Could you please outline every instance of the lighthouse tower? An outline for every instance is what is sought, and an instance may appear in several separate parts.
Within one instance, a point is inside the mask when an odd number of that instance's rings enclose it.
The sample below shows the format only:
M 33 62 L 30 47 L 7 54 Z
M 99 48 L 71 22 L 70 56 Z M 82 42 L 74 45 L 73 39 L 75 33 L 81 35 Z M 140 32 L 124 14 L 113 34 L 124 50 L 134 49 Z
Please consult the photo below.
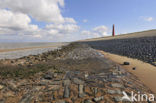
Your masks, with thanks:
M 113 36 L 115 36 L 115 25 L 113 23 L 112 35 Z

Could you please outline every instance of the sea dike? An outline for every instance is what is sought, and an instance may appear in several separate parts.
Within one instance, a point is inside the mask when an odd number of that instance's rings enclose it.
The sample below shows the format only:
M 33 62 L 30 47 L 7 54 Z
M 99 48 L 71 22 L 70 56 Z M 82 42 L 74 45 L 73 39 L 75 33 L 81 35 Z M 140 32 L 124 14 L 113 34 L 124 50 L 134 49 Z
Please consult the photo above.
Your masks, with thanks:
M 96 50 L 86 45 L 82 44 L 72 43 L 71 45 L 65 46 L 61 49 L 37 55 L 33 55 L 16 59 L 10 60 L 0 61 L 1 65 L 0 66 L 0 102 L 3 103 L 114 103 L 121 102 L 123 94 L 121 93 L 124 91 L 128 94 L 130 94 L 132 90 L 134 93 L 138 93 L 139 90 L 143 93 L 148 93 L 152 94 L 151 90 L 147 87 L 135 76 L 125 70 L 118 65 L 107 59 L 106 59 L 104 55 Z
M 132 58 L 135 58 L 148 63 L 152 64 L 156 66 L 156 36 L 152 36 L 154 37 L 145 37 L 131 38 L 117 39 L 105 40 L 93 41 L 83 42 L 91 46 L 92 48 L 102 50 L 106 52 L 107 52 L 120 55 L 125 56 Z

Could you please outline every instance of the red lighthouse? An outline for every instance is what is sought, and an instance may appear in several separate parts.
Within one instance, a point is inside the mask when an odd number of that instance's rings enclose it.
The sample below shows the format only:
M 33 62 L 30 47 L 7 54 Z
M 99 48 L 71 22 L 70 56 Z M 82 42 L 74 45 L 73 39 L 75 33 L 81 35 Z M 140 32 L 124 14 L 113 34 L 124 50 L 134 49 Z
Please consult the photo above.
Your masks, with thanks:
M 113 23 L 112 35 L 113 36 L 115 36 L 115 25 Z

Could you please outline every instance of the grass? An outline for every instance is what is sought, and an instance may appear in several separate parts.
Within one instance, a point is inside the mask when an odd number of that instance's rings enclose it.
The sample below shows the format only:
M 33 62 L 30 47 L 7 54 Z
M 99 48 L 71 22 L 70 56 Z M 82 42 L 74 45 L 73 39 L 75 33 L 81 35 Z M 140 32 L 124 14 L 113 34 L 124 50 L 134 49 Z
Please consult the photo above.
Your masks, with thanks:
M 0 66 L 0 73 L 1 77 L 6 78 L 11 78 L 9 77 L 15 78 L 17 77 L 22 78 L 26 78 L 32 76 L 37 73 L 40 72 L 45 72 L 49 70 L 50 69 L 56 68 L 54 66 L 46 64 L 47 63 L 42 63 L 44 64 L 36 64 L 29 67 L 25 66 L 18 66 L 4 65 Z

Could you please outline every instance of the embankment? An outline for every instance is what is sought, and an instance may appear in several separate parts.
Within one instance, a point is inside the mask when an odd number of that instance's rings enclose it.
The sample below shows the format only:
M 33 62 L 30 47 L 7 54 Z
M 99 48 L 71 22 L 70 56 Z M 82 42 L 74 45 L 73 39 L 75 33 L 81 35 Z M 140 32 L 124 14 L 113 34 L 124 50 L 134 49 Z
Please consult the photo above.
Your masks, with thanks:
M 156 66 L 156 35 L 150 36 L 146 36 L 148 35 L 140 37 L 125 38 L 121 37 L 123 38 L 116 37 L 118 38 L 115 37 L 111 39 L 98 40 L 94 41 L 95 40 L 91 41 L 92 40 L 88 41 L 83 41 L 83 43 L 85 43 L 91 46 L 92 48 L 105 51 L 106 52 L 113 53 L 111 54 L 116 54 L 129 57 L 132 58 L 138 59 L 145 62 L 149 63 Z

